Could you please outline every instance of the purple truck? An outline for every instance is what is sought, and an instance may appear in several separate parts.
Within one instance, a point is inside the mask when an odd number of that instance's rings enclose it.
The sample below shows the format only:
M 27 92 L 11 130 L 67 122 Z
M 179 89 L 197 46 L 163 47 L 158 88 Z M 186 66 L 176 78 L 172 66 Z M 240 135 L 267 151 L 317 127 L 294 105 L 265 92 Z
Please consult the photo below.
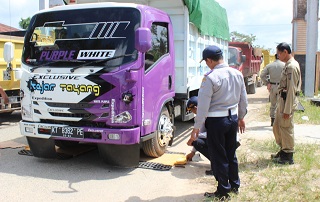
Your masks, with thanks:
M 56 7 L 36 13 L 32 18 L 25 36 L 24 49 L 22 56 L 21 103 L 22 120 L 20 124 L 21 134 L 26 137 L 31 150 L 35 157 L 48 158 L 56 158 L 56 146 L 63 148 L 73 147 L 85 143 L 93 143 L 97 145 L 101 157 L 109 164 L 118 166 L 129 167 L 138 165 L 141 149 L 150 157 L 160 157 L 172 143 L 174 135 L 174 117 L 180 117 L 184 120 L 192 119 L 193 115 L 186 113 L 185 106 L 186 100 L 199 89 L 202 76 L 206 70 L 199 63 L 201 56 L 200 51 L 197 56 L 187 57 L 185 50 L 190 50 L 194 46 L 185 38 L 179 38 L 174 30 L 172 20 L 165 11 L 149 6 L 127 3 L 95 3 L 93 4 L 81 4 Z M 186 27 L 177 26 L 177 31 L 184 32 L 188 36 L 194 27 L 188 22 Z M 186 20 L 187 11 L 174 17 L 174 21 L 181 19 Z M 193 64 L 186 64 L 190 58 L 198 62 Z M 221 47 L 227 50 L 227 44 L 222 40 Z M 180 2 L 180 7 L 187 10 L 186 6 Z M 202 43 L 203 48 L 210 44 Z M 193 45 L 199 47 L 199 42 Z

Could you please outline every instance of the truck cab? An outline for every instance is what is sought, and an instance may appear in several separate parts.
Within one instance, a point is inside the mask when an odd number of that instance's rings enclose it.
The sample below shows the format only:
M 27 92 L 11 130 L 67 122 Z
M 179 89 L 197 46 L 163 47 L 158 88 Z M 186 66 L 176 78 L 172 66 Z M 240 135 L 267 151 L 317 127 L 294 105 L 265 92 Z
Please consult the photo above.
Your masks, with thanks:
M 230 42 L 229 45 L 229 53 L 228 62 L 229 66 L 239 70 L 243 74 L 244 80 L 246 86 L 246 90 L 248 94 L 255 94 L 260 70 L 261 63 L 263 60 L 262 54 L 262 50 L 259 48 L 254 48 L 250 43 L 244 42 Z
M 171 21 L 167 14 L 157 9 L 142 5 L 106 3 L 97 5 L 93 4 L 56 7 L 48 11 L 41 11 L 33 17 L 25 37 L 24 51 L 22 56 L 23 70 L 21 88 L 23 93 L 22 104 L 22 120 L 20 124 L 22 134 L 26 136 L 35 156 L 54 156 L 53 152 L 49 152 L 55 145 L 59 145 L 82 142 L 98 143 L 99 151 L 105 156 L 108 145 L 118 145 L 125 147 L 126 154 L 132 147 L 135 161 L 138 157 L 140 138 L 151 135 L 155 128 L 160 127 L 157 138 L 158 148 L 148 147 L 154 136 L 146 140 L 145 153 L 154 156 L 162 155 L 172 136 L 172 128 L 171 117 L 173 112 L 168 101 L 174 97 L 174 53 L 173 38 Z M 46 146 L 48 153 L 37 151 L 40 146 L 39 137 L 44 142 L 48 142 L 51 146 Z M 142 13 L 149 13 L 147 19 Z M 148 60 L 148 65 L 144 65 L 144 60 Z M 113 148 L 114 153 L 118 149 Z
M 241 48 L 235 47 L 233 46 L 229 46 L 229 50 L 228 51 L 229 53 L 228 58 L 228 62 L 229 66 L 239 70 L 241 71 L 243 68 L 243 64 L 246 60 L 246 55 L 243 55 Z

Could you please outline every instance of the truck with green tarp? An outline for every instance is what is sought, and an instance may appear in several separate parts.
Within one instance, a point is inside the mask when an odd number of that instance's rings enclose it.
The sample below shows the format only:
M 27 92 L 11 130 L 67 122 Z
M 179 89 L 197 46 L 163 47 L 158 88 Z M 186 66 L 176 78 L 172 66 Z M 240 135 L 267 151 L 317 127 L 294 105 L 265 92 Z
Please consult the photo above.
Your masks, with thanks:
M 31 151 L 37 157 L 55 157 L 55 146 L 66 147 L 81 143 L 97 143 L 100 155 L 106 162 L 119 166 L 134 166 L 138 165 L 140 148 L 149 156 L 160 157 L 172 143 L 174 136 L 174 119 L 179 117 L 186 122 L 195 116 L 186 111 L 186 103 L 189 97 L 197 95 L 204 75 L 209 69 L 204 62 L 198 63 L 202 58 L 202 50 L 209 45 L 219 46 L 223 51 L 224 55 L 228 55 L 229 30 L 226 10 L 213 0 L 133 0 L 129 1 L 119 0 L 105 1 L 69 0 L 65 6 L 59 6 L 38 12 L 32 17 L 30 25 L 25 36 L 24 51 L 22 58 L 22 69 L 21 88 L 24 92 L 22 100 L 22 120 L 20 124 L 21 134 L 27 137 Z

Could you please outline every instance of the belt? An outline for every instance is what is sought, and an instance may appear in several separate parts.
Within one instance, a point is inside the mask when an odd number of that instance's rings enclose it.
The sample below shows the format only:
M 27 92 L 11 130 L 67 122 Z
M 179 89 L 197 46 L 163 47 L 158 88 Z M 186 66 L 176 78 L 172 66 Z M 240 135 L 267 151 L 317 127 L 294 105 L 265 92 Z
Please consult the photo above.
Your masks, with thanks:
M 279 83 L 270 82 L 270 84 L 275 85 L 279 85 Z
M 207 117 L 225 117 L 229 116 L 229 110 L 222 110 L 224 111 L 220 111 L 208 112 L 208 113 Z M 238 113 L 238 107 L 237 107 L 230 109 L 231 111 L 231 115 L 237 115 Z

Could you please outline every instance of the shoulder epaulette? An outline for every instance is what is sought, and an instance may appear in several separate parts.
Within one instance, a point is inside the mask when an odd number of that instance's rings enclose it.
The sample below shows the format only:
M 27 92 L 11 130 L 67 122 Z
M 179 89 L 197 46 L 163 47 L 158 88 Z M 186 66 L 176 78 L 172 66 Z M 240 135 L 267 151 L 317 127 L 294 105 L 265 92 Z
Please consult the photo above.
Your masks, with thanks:
M 211 70 L 204 75 L 204 76 L 208 76 L 211 72 L 212 74 L 212 70 Z

